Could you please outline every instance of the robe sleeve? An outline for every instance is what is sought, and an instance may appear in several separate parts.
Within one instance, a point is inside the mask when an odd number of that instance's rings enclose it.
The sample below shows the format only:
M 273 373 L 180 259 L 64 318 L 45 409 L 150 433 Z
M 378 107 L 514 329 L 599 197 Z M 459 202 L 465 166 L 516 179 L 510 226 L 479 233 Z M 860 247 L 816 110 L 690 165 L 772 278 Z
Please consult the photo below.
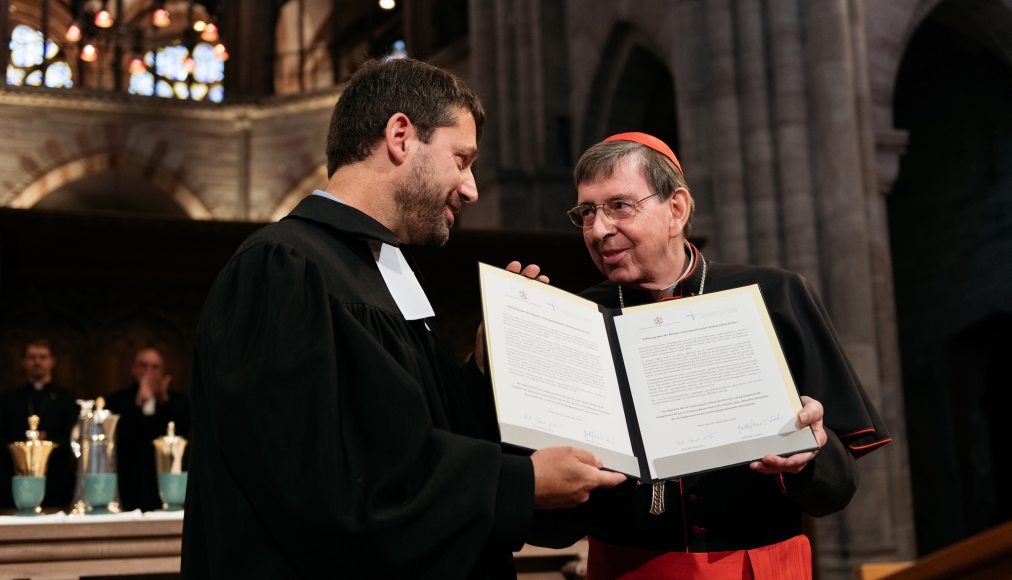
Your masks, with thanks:
M 777 478 L 781 491 L 807 514 L 818 518 L 842 510 L 849 503 L 857 489 L 858 475 L 855 459 L 835 434 L 827 428 L 827 443 L 799 474 L 783 473 Z
M 774 321 L 795 381 L 801 393 L 820 401 L 825 409 L 824 422 L 828 438 L 826 445 L 800 474 L 781 474 L 777 479 L 782 492 L 808 514 L 819 517 L 845 508 L 856 491 L 858 473 L 854 461 L 863 454 L 891 441 L 883 423 L 864 390 L 845 353 L 824 306 L 815 294 L 809 283 L 800 275 L 790 274 L 779 295 L 769 297 L 774 307 Z
M 762 286 L 764 296 L 771 307 L 771 313 L 794 379 L 800 392 L 821 402 L 825 411 L 824 422 L 827 428 L 835 433 L 846 449 L 855 457 L 859 457 L 891 441 L 884 423 L 871 402 L 847 357 L 826 310 L 807 281 L 798 274 L 789 274 L 789 279 L 776 290 L 770 290 L 769 285 Z
M 353 315 L 369 305 L 342 305 L 327 293 L 322 267 L 284 244 L 260 243 L 235 256 L 218 279 L 205 306 L 198 335 L 194 404 L 195 438 L 207 438 L 201 452 L 221 455 L 201 460 L 222 462 L 220 474 L 233 480 L 247 506 L 289 563 L 311 578 L 321 570 L 339 569 L 351 576 L 464 577 L 483 550 L 519 548 L 527 531 L 533 507 L 533 469 L 528 458 L 504 455 L 498 445 L 434 427 L 431 404 L 418 377 L 411 375 L 391 353 L 408 347 L 390 348 L 386 341 L 408 340 L 395 319 L 388 333 L 378 335 L 375 326 L 385 324 L 382 312 L 372 321 Z M 233 501 L 204 493 L 204 502 Z

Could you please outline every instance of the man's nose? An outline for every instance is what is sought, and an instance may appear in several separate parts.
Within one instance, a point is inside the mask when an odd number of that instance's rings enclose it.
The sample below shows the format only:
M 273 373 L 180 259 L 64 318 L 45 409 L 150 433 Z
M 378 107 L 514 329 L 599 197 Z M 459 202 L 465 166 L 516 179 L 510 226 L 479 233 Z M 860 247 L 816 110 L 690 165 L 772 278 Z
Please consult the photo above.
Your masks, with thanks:
M 475 203 L 478 199 L 478 192 L 474 175 L 472 170 L 468 168 L 466 177 L 458 188 L 458 193 L 462 199 L 462 203 Z

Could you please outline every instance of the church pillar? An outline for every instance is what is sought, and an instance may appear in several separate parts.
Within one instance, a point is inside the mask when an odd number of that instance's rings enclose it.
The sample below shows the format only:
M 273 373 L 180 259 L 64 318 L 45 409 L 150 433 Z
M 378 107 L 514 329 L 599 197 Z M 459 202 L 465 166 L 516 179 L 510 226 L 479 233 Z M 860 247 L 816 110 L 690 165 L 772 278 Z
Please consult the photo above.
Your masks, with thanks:
M 821 137 L 810 145 L 813 174 L 818 185 L 815 200 L 822 268 L 822 293 L 845 348 L 872 401 L 896 431 L 891 435 L 902 437 L 902 407 L 896 408 L 898 389 L 880 367 L 881 358 L 896 357 L 895 339 L 882 341 L 881 310 L 892 297 L 881 295 L 882 279 L 877 284 L 871 271 L 882 266 L 875 259 L 881 250 L 874 245 L 871 220 L 885 218 L 869 209 L 868 197 L 876 195 L 877 190 L 870 130 L 871 114 L 869 103 L 860 5 L 849 0 L 828 0 L 802 4 L 802 20 L 809 36 L 806 51 L 810 88 L 812 133 Z M 845 577 L 858 563 L 880 557 L 881 553 L 903 554 L 901 547 L 909 499 L 904 447 L 895 443 L 859 462 L 861 473 L 860 491 L 847 511 L 818 521 L 816 535 L 820 549 L 820 568 L 831 577 Z
M 780 195 L 783 242 L 784 267 L 804 275 L 819 291 L 821 286 L 812 179 L 808 127 L 809 119 L 805 83 L 804 58 L 798 0 L 770 0 L 768 12 L 771 53 L 773 68 L 772 80 L 773 112 L 776 134 L 777 173 Z
M 869 241 L 869 266 L 873 297 L 873 315 L 879 379 L 877 398 L 879 412 L 889 428 L 894 440 L 865 470 L 876 472 L 876 479 L 886 485 L 869 509 L 889 510 L 892 527 L 888 545 L 881 545 L 895 562 L 915 558 L 913 512 L 906 430 L 906 419 L 901 372 L 900 353 L 886 197 L 897 174 L 881 168 L 878 162 L 882 157 L 876 144 L 874 103 L 872 93 L 866 22 L 865 0 L 848 0 L 854 54 L 860 139 Z M 888 188 L 883 188 L 883 173 L 890 175 Z M 902 135 L 902 144 L 906 143 L 906 135 Z
M 734 28 L 730 0 L 708 0 L 706 4 L 706 33 L 709 45 L 710 75 L 714 135 L 712 160 L 714 164 L 713 179 L 713 193 L 716 203 L 717 229 L 716 252 L 723 261 L 739 263 L 749 262 L 748 216 L 744 187 L 738 100 L 735 65 Z
M 741 62 L 740 87 L 742 102 L 742 122 L 745 168 L 745 183 L 748 195 L 750 261 L 755 264 L 774 266 L 782 266 L 778 235 L 778 211 L 773 161 L 774 149 L 770 126 L 768 92 L 766 77 L 766 41 L 761 2 L 744 2 L 735 4 L 736 28 Z
M 481 97 L 488 113 L 477 176 L 482 201 L 465 216 L 468 226 L 554 229 L 571 227 L 564 211 L 575 204 L 575 193 L 568 175 L 574 160 L 568 150 L 570 139 L 566 39 L 557 32 L 565 29 L 565 5 L 556 2 L 544 3 L 531 0 L 472 0 L 470 4 L 472 53 L 470 73 L 473 87 Z M 510 223 L 502 221 L 507 215 Z
M 819 244 L 821 253 L 826 259 L 822 262 L 823 296 L 839 327 L 841 338 L 850 346 L 866 348 L 873 336 L 872 322 L 866 306 L 872 303 L 868 263 L 867 219 L 864 210 L 864 185 L 854 78 L 854 65 L 846 0 L 825 0 L 820 2 L 802 3 L 802 9 L 805 26 L 810 35 L 806 48 L 808 59 L 813 133 L 821 138 L 811 143 L 812 167 L 819 188 L 815 198 L 820 237 Z M 874 362 L 868 359 L 861 371 L 873 370 Z M 861 376 L 874 376 L 878 373 L 868 373 Z
M 226 99 L 240 95 L 244 98 L 260 97 L 274 94 L 275 50 L 275 24 L 278 12 L 274 2 L 252 2 L 248 3 L 230 2 L 224 5 L 223 21 L 228 22 L 229 26 L 222 29 L 223 40 L 232 56 L 226 64 L 225 85 Z

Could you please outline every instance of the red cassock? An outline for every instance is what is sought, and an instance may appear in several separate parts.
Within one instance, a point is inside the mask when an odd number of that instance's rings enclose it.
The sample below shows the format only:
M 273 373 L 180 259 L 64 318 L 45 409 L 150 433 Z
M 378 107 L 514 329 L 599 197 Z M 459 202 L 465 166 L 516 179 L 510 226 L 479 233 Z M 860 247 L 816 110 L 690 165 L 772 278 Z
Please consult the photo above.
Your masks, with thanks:
M 745 550 L 710 552 L 660 552 L 617 546 L 590 539 L 591 550 L 588 565 L 587 580 L 666 580 L 674 578 L 685 580 L 703 579 L 782 580 L 810 580 L 812 576 L 811 551 L 807 536 L 799 535 L 788 540 L 767 546 Z

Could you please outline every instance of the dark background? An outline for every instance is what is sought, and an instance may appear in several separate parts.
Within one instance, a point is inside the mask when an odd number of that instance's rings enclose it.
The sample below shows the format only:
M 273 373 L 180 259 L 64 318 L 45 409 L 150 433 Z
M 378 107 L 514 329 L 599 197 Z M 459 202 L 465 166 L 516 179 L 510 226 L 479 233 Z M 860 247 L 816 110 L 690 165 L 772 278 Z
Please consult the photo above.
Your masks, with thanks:
M 0 215 L 0 391 L 20 386 L 24 379 L 20 359 L 25 341 L 42 337 L 52 342 L 57 359 L 56 380 L 87 398 L 105 394 L 128 384 L 132 357 L 138 349 L 152 345 L 162 351 L 175 389 L 188 391 L 196 325 L 202 304 L 215 277 L 246 236 L 266 224 L 190 221 L 133 215 L 65 213 L 3 209 Z M 455 231 L 444 248 L 407 248 L 406 253 L 417 261 L 429 299 L 437 313 L 437 326 L 449 341 L 458 359 L 463 360 L 471 351 L 480 314 L 477 261 L 504 267 L 512 259 L 540 264 L 556 286 L 575 292 L 601 280 L 586 252 L 578 228 L 569 232 L 512 232 Z

